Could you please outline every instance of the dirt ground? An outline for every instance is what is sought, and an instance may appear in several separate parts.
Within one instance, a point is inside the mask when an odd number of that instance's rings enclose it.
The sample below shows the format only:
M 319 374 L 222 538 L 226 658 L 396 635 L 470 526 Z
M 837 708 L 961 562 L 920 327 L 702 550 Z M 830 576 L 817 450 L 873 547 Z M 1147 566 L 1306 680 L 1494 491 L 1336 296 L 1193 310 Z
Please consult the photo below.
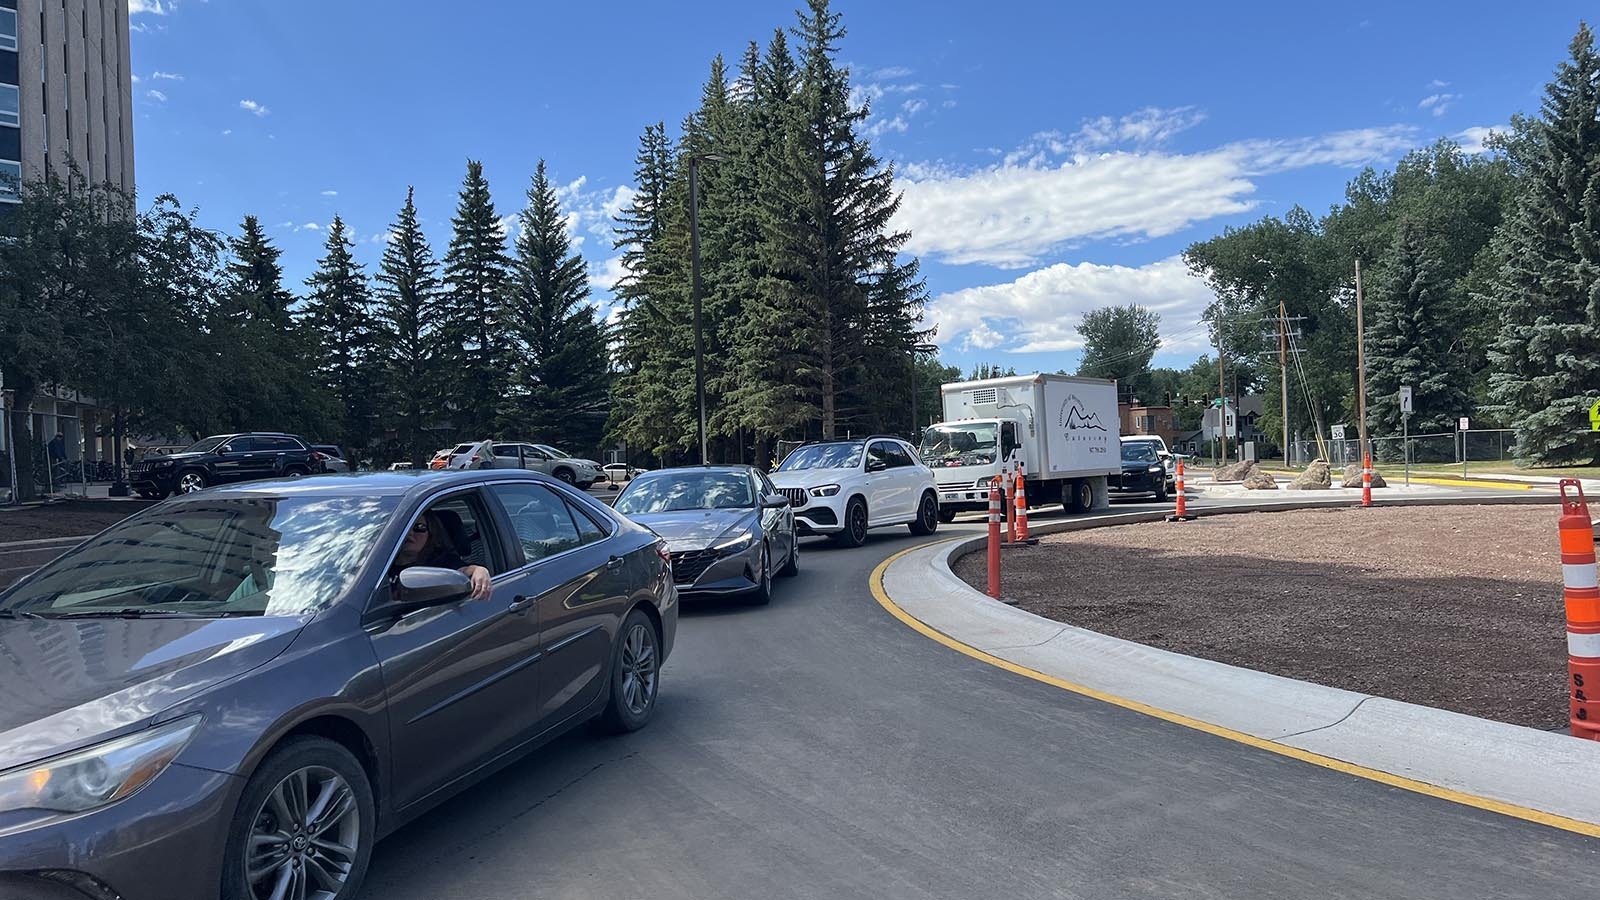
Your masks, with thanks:
M 78 500 L 33 507 L 17 508 L 0 507 L 0 543 L 93 534 L 153 504 L 147 501 L 129 500 Z
M 1047 537 L 1038 547 L 1006 552 L 1002 595 L 1037 614 L 1114 636 L 1187 654 L 1337 687 L 1542 729 L 1565 730 L 1567 712 L 1563 593 L 1557 534 L 1557 506 L 1510 506 L 1323 509 L 1209 517 L 1186 523 L 1119 526 Z M 981 591 L 987 577 L 982 553 L 960 559 L 955 571 Z

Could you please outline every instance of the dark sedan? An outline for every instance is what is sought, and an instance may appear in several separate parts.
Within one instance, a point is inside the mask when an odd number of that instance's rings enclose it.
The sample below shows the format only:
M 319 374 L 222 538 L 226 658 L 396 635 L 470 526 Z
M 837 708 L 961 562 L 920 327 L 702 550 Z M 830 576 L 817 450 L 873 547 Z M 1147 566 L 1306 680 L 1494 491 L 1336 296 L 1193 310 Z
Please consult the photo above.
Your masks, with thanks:
M 794 516 L 790 503 L 759 470 L 746 466 L 707 466 L 659 470 L 637 475 L 613 503 L 614 509 L 665 538 L 671 552 L 674 578 L 682 595 L 743 595 L 759 606 L 771 602 L 773 575 L 791 576 L 798 574 L 798 545 Z
M 1144 442 L 1125 442 L 1121 448 L 1121 474 L 1108 479 L 1109 491 L 1114 494 L 1146 494 L 1158 501 L 1165 501 L 1168 496 L 1165 466 L 1152 445 Z
M 379 473 L 222 487 L 174 499 L 124 521 L 0 593 L 0 723 L 0 896 L 10 900 L 154 900 L 304 898 L 347 900 L 358 892 L 376 839 L 518 756 L 592 718 L 619 732 L 642 727 L 655 709 L 659 671 L 674 642 L 678 607 L 664 542 L 582 493 L 536 473 Z

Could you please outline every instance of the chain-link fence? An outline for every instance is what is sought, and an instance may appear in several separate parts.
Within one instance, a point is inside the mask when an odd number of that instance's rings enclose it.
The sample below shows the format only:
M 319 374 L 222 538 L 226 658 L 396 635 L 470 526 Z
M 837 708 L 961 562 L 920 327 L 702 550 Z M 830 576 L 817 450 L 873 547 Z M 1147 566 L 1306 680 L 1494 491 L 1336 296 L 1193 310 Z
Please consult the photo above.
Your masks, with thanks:
M 1506 462 L 1509 466 L 1515 455 L 1515 432 L 1509 429 L 1478 429 L 1464 431 L 1371 438 L 1374 464 L 1403 465 L 1408 461 L 1413 464 L 1459 464 L 1463 462 Z M 1327 439 L 1320 445 L 1314 441 L 1295 441 L 1292 448 L 1291 464 L 1302 468 L 1312 460 L 1324 457 L 1324 446 L 1329 463 L 1347 465 L 1362 462 L 1362 452 L 1359 439 L 1348 436 L 1341 440 Z

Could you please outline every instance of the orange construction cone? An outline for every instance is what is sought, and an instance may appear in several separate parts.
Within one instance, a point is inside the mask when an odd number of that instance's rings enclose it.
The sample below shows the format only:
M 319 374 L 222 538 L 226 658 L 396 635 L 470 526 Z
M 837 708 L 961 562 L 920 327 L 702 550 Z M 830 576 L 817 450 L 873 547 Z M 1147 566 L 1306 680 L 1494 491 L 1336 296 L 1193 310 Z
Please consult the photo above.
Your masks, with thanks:
M 1372 495 L 1372 469 L 1370 452 L 1364 456 L 1364 464 L 1362 482 L 1363 486 L 1362 491 L 1362 507 L 1369 508 L 1373 506 Z
M 1187 521 L 1195 519 L 1196 516 L 1187 512 L 1186 501 L 1184 463 L 1181 457 L 1176 462 L 1175 490 L 1176 494 L 1176 506 L 1174 515 L 1167 517 L 1169 522 Z
M 988 575 L 987 593 L 992 599 L 1001 600 L 1001 553 L 1000 549 L 1001 533 L 1001 491 L 998 482 L 992 482 L 989 500 L 989 520 L 987 553 Z
M 1587 695 L 1600 689 L 1600 585 L 1598 581 L 1593 525 L 1580 484 L 1576 479 L 1564 479 L 1560 484 L 1562 511 L 1559 521 L 1559 530 L 1566 616 L 1569 676 L 1569 725 L 1574 736 L 1600 741 L 1600 710 Z

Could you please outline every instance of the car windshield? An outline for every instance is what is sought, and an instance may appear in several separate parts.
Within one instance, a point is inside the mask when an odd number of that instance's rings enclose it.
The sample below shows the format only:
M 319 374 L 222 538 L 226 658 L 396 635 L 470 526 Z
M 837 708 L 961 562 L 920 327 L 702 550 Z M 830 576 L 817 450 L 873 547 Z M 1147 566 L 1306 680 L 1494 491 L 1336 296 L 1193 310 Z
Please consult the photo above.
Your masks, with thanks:
M 549 445 L 534 444 L 535 448 L 555 458 L 561 459 L 574 458 L 565 452 Z
M 925 431 L 920 452 L 925 463 L 930 467 L 942 467 L 988 465 L 994 463 L 999 427 L 996 423 L 949 423 L 934 426 Z
M 860 466 L 865 447 L 864 442 L 838 442 L 803 446 L 792 452 L 779 467 L 777 471 L 822 470 L 831 469 L 852 469 Z
M 459 455 L 471 452 L 477 444 L 471 443 L 464 443 L 456 446 L 451 452 L 452 455 Z
M 263 498 L 183 502 L 164 505 L 128 519 L 50 564 L 0 595 L 0 610 L 52 617 L 141 614 L 211 616 L 234 615 L 298 615 L 328 606 L 345 592 L 370 554 L 397 501 L 393 498 Z
M 627 515 L 706 509 L 753 509 L 756 504 L 749 476 L 731 472 L 675 472 L 651 475 L 635 480 L 614 503 L 617 512 Z
M 1122 460 L 1129 462 L 1157 462 L 1158 458 L 1153 445 L 1149 443 L 1140 442 L 1124 444 L 1122 448 Z
M 215 436 L 205 438 L 189 446 L 180 452 L 187 453 L 201 453 L 210 452 L 227 440 L 231 436 Z

